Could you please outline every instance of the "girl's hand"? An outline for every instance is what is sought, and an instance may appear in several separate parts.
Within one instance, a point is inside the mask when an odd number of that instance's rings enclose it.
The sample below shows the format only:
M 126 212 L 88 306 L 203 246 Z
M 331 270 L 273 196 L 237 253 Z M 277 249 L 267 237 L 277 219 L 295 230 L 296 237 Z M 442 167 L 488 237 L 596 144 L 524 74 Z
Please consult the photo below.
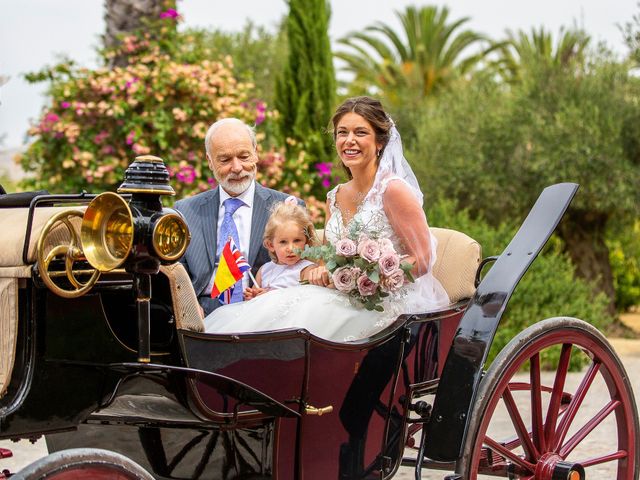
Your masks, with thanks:
M 326 287 L 331 285 L 331 278 L 328 271 L 324 265 L 316 267 L 305 269 L 304 273 L 308 282 L 313 285 L 322 286 Z
M 243 295 L 244 300 L 250 300 L 266 292 L 268 290 L 266 289 L 255 287 L 249 287 L 244 290 Z

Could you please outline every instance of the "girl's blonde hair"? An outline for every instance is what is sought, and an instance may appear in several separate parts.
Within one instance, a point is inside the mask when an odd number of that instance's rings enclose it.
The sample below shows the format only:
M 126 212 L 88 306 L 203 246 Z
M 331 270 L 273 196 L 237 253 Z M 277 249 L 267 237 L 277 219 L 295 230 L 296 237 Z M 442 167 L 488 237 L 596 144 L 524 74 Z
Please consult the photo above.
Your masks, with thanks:
M 319 241 L 313 224 L 306 209 L 297 203 L 297 201 L 290 201 L 288 198 L 287 201 L 274 204 L 272 208 L 270 216 L 266 224 L 263 237 L 263 244 L 267 249 L 267 240 L 272 242 L 277 228 L 289 222 L 294 222 L 301 228 L 305 236 L 307 245 L 314 246 L 319 245 Z M 272 261 L 278 261 L 274 254 L 269 250 L 269 255 Z

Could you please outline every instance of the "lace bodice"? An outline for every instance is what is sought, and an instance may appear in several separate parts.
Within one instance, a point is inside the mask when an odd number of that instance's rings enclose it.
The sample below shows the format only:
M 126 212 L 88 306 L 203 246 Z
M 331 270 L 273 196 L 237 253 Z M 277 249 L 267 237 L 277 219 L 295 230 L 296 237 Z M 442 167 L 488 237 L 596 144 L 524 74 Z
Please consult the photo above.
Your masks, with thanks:
M 336 197 L 340 184 L 331 190 L 327 195 L 331 215 L 325 227 L 325 236 L 328 242 L 333 243 L 347 236 L 357 238 L 362 232 L 374 237 L 388 238 L 392 241 L 397 252 L 401 254 L 406 253 L 393 229 L 385 212 L 383 202 L 384 193 L 389 183 L 394 180 L 405 182 L 400 177 L 390 176 L 371 189 L 357 208 L 356 212 L 349 221 L 345 223 L 342 212 L 336 203 Z

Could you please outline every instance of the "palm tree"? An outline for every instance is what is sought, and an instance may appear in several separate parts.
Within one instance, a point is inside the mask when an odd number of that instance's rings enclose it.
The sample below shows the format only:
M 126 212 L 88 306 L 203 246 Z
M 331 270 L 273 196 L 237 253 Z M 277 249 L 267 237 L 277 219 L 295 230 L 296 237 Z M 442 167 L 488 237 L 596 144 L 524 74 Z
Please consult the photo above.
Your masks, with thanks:
M 466 73 L 484 57 L 493 47 L 481 49 L 479 43 L 488 39 L 484 36 L 471 30 L 460 30 L 469 19 L 465 17 L 452 22 L 448 22 L 449 12 L 447 7 L 440 8 L 432 6 L 418 8 L 410 6 L 403 12 L 395 11 L 402 24 L 403 31 L 400 35 L 382 21 L 366 28 L 364 32 L 353 32 L 338 42 L 352 50 L 337 52 L 336 57 L 342 59 L 346 64 L 345 70 L 354 73 L 354 88 L 365 91 L 378 90 L 388 94 L 407 89 L 416 93 L 420 97 L 426 97 L 438 89 L 445 87 L 456 77 Z M 473 51 L 474 46 L 478 47 L 474 53 L 463 56 L 466 52 Z
M 591 39 L 583 30 L 575 29 L 566 31 L 561 27 L 556 44 L 554 45 L 552 33 L 541 27 L 537 29 L 533 28 L 529 34 L 521 30 L 515 33 L 507 29 L 507 40 L 498 47 L 499 52 L 498 69 L 505 80 L 511 83 L 522 81 L 534 68 L 565 69 L 578 62 L 582 62 L 588 45 Z

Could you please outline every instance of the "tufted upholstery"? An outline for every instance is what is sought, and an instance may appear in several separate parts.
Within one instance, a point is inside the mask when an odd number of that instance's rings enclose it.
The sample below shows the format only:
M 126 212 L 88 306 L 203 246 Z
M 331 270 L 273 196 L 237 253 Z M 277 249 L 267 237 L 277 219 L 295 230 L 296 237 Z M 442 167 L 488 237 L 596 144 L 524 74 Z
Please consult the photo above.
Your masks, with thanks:
M 23 266 L 22 252 L 25 239 L 28 214 L 28 208 L 14 208 L 12 209 L 0 209 L 0 224 L 3 230 L 3 247 L 0 251 L 0 267 L 12 267 Z M 41 233 L 48 220 L 54 215 L 62 211 L 79 210 L 83 212 L 86 207 L 44 207 L 35 209 L 30 238 L 28 254 L 28 264 L 34 264 L 36 257 L 36 246 Z M 47 244 L 51 246 L 69 242 L 68 230 L 64 226 L 60 225 L 52 230 L 47 240 Z M 71 222 L 79 233 L 81 217 L 73 217 Z
M 177 328 L 200 332 L 204 332 L 204 325 L 200 307 L 189 276 L 183 265 L 179 263 L 160 267 L 160 272 L 166 276 L 169 282 L 175 319 Z
M 0 375 L 0 399 L 5 393 L 10 379 L 14 364 L 17 335 L 18 321 L 18 307 L 17 303 L 18 293 L 18 278 L 0 278 Z
M 454 230 L 439 228 L 430 228 L 431 234 L 435 236 L 438 241 L 436 262 L 433 268 L 433 275 L 438 279 L 445 289 L 452 303 L 472 296 L 476 290 L 474 282 L 476 271 L 481 260 L 481 247 L 475 240 L 463 233 Z

